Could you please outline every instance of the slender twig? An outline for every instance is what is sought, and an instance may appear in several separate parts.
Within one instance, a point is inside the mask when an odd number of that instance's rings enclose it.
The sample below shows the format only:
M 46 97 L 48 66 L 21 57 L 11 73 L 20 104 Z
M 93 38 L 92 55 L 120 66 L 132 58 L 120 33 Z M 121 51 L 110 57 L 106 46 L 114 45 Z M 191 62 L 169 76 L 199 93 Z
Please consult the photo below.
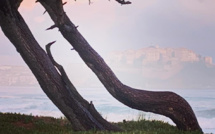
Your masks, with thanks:
M 115 0 L 122 5 L 129 4 L 133 3 L 132 2 L 123 0 Z
M 46 29 L 46 30 L 50 30 L 56 28 L 57 26 L 56 25 L 52 25 L 52 26 Z

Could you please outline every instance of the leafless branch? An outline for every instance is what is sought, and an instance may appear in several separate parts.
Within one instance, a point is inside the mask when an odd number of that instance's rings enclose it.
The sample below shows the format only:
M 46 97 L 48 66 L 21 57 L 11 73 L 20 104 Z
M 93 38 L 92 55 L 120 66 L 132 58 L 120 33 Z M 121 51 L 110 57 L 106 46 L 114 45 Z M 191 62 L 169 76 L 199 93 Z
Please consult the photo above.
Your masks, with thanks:
M 133 3 L 132 2 L 123 0 L 115 0 L 122 5 L 129 4 Z
M 47 11 L 46 9 L 43 13 L 43 16 Z
M 56 25 L 52 25 L 52 26 L 46 29 L 46 30 L 50 30 L 56 28 L 57 26 Z
M 67 4 L 67 2 L 65 2 L 61 5 L 63 5 Z

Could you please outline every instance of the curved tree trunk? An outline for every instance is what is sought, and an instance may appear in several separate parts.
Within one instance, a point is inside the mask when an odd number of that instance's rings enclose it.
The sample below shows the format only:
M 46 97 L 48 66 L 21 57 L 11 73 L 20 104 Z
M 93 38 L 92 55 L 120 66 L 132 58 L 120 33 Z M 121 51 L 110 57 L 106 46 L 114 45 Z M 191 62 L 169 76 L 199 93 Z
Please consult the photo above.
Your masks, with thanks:
M 52 42 L 46 45 L 46 50 L 49 57 L 53 64 L 57 67 L 61 74 L 61 76 L 64 82 L 66 87 L 71 91 L 71 93 L 79 103 L 89 111 L 91 115 L 89 116 L 93 116 L 94 120 L 97 120 L 99 126 L 101 126 L 102 130 L 104 130 L 119 131 L 123 130 L 118 127 L 111 124 L 104 119 L 103 118 L 96 110 L 91 100 L 90 104 L 88 101 L 87 101 L 79 94 L 74 86 L 69 79 L 63 67 L 64 66 L 59 65 L 53 58 L 50 49 L 51 45 L 56 42 Z
M 119 131 L 120 129 L 104 120 L 95 109 L 92 104 L 89 103 L 80 96 L 71 82 L 67 80 L 65 75 L 62 71 L 62 68 L 58 67 L 62 74 L 59 74 L 52 62 L 53 62 L 53 59 L 50 59 L 43 49 L 39 45 L 31 33 L 28 27 L 22 17 L 17 10 L 22 0 L 2 0 L 0 3 L 0 25 L 4 33 L 13 44 L 33 73 L 34 74 L 43 90 L 50 99 L 61 111 L 67 118 L 71 123 L 74 130 L 87 130 L 91 129 L 104 130 L 108 130 Z
M 155 92 L 136 89 L 132 88 L 121 83 L 117 78 L 112 71 L 100 56 L 88 43 L 84 38 L 78 31 L 76 26 L 72 23 L 66 14 L 63 9 L 63 5 L 61 0 L 38 0 L 44 7 L 51 17 L 55 24 L 51 27 L 58 27 L 60 31 L 64 37 L 73 47 L 79 54 L 88 67 L 93 71 L 109 92 L 111 95 L 124 104 L 132 108 L 148 112 L 151 112 L 163 115 L 169 117 L 176 125 L 179 129 L 188 131 L 193 130 L 191 131 L 197 130 L 202 131 L 199 125 L 195 115 L 192 109 L 188 103 L 183 98 L 176 94 L 172 92 Z

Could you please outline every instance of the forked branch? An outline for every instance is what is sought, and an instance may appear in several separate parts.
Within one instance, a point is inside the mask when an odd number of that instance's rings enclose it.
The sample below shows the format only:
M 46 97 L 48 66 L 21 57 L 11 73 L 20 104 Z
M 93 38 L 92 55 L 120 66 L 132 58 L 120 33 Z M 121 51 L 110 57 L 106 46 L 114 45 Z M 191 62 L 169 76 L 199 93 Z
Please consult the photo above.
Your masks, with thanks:
M 63 8 L 59 7 L 62 5 L 51 2 L 55 0 L 41 0 L 40 2 L 48 12 L 55 24 L 59 24 L 58 25 L 59 30 L 64 37 L 73 47 L 78 53 L 82 59 L 86 64 L 97 76 L 100 81 L 104 85 L 111 95 L 124 104 L 132 108 L 148 112 L 152 112 L 166 116 L 173 120 L 173 121 L 179 129 L 189 131 L 193 131 L 197 130 L 201 132 L 202 131 L 199 125 L 195 115 L 192 109 L 186 100 L 180 96 L 172 92 L 155 92 L 143 90 L 135 89 L 125 85 L 118 79 L 102 58 L 89 44 L 76 28 L 74 28 L 75 26 L 70 20 L 66 14 L 59 15 L 55 10 L 60 10 L 57 12 L 64 12 Z M 117 2 L 126 2 L 121 0 Z M 60 20 L 60 23 L 57 21 Z M 58 7 L 58 9 L 55 8 Z
M 83 98 L 78 92 L 75 87 L 69 79 L 62 65 L 58 64 L 54 59 L 51 53 L 50 47 L 57 41 L 54 41 L 47 44 L 46 47 L 47 54 L 54 65 L 58 69 L 61 74 L 61 77 L 65 84 L 65 85 L 78 102 L 86 109 L 89 111 L 88 116 L 92 118 L 95 128 L 99 130 L 105 130 L 118 131 L 122 131 L 122 129 L 110 123 L 103 119 L 103 118 L 97 111 L 92 103 L 92 100 L 90 103 Z
M 0 2 L 0 25 L 4 33 L 15 47 L 31 70 L 35 76 L 43 90 L 50 99 L 67 118 L 71 123 L 74 130 L 82 131 L 95 129 L 98 130 L 111 130 L 115 131 L 120 129 L 104 120 L 95 109 L 92 104 L 88 102 L 79 96 L 74 87 L 74 86 L 65 79 L 66 75 L 61 71 L 61 75 L 55 68 L 56 64 L 51 61 L 47 54 L 45 52 L 40 46 L 32 34 L 30 30 L 21 15 L 20 15 L 16 6 L 14 6 L 16 0 L 5 0 Z M 50 46 L 55 42 L 50 42 L 49 45 Z M 58 67 L 60 71 L 61 69 Z

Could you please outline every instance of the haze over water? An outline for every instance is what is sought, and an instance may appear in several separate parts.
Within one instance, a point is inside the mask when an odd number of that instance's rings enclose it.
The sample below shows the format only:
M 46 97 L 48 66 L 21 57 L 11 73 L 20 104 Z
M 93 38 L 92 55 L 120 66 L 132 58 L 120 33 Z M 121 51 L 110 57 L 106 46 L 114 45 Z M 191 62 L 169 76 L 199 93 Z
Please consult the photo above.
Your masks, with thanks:
M 28 114 L 45 116 L 62 117 L 62 114 L 47 97 L 40 88 L 8 87 L 0 87 L 0 112 L 12 112 Z M 167 122 L 174 125 L 174 123 L 169 119 L 163 116 L 158 115 L 150 113 L 147 113 L 131 109 L 116 100 L 103 88 L 82 88 L 78 90 L 83 96 L 83 97 L 89 101 L 93 101 L 93 103 L 98 111 L 102 114 L 103 117 L 109 121 L 114 122 L 122 121 L 123 119 L 130 120 L 137 120 L 141 117 L 148 120 L 161 120 Z M 213 89 L 202 90 L 184 89 L 179 89 L 175 90 L 171 90 L 177 93 L 183 97 L 189 102 L 195 113 L 199 122 L 199 123 L 205 133 L 206 132 L 215 133 L 215 123 L 214 125 L 215 119 L 215 90 Z M 158 89 L 154 91 L 159 91 Z
M 189 102 L 195 113 L 201 127 L 203 128 L 204 132 L 211 132 L 215 133 L 215 126 L 213 122 L 215 122 L 215 87 L 214 83 L 215 77 L 215 66 L 211 57 L 207 56 L 206 58 L 190 50 L 183 48 L 160 48 L 156 46 L 152 46 L 136 50 L 117 51 L 110 53 L 109 57 L 105 59 L 119 79 L 125 84 L 141 89 L 145 89 L 157 91 L 173 91 L 184 97 Z M 0 112 L 15 112 L 36 115 L 50 116 L 59 117 L 63 116 L 62 114 L 47 97 L 39 86 L 36 80 L 29 69 L 25 66 L 3 65 L 0 68 Z M 93 101 L 93 103 L 101 115 L 109 121 L 114 122 L 122 121 L 123 119 L 130 120 L 138 120 L 138 118 L 161 120 L 174 125 L 172 121 L 166 117 L 150 113 L 146 113 L 131 109 L 118 102 L 106 91 L 93 73 L 88 69 L 84 63 L 69 63 L 65 68 L 72 82 L 78 87 L 87 87 L 85 88 L 78 88 L 79 92 L 83 95 L 83 97 L 89 101 Z

